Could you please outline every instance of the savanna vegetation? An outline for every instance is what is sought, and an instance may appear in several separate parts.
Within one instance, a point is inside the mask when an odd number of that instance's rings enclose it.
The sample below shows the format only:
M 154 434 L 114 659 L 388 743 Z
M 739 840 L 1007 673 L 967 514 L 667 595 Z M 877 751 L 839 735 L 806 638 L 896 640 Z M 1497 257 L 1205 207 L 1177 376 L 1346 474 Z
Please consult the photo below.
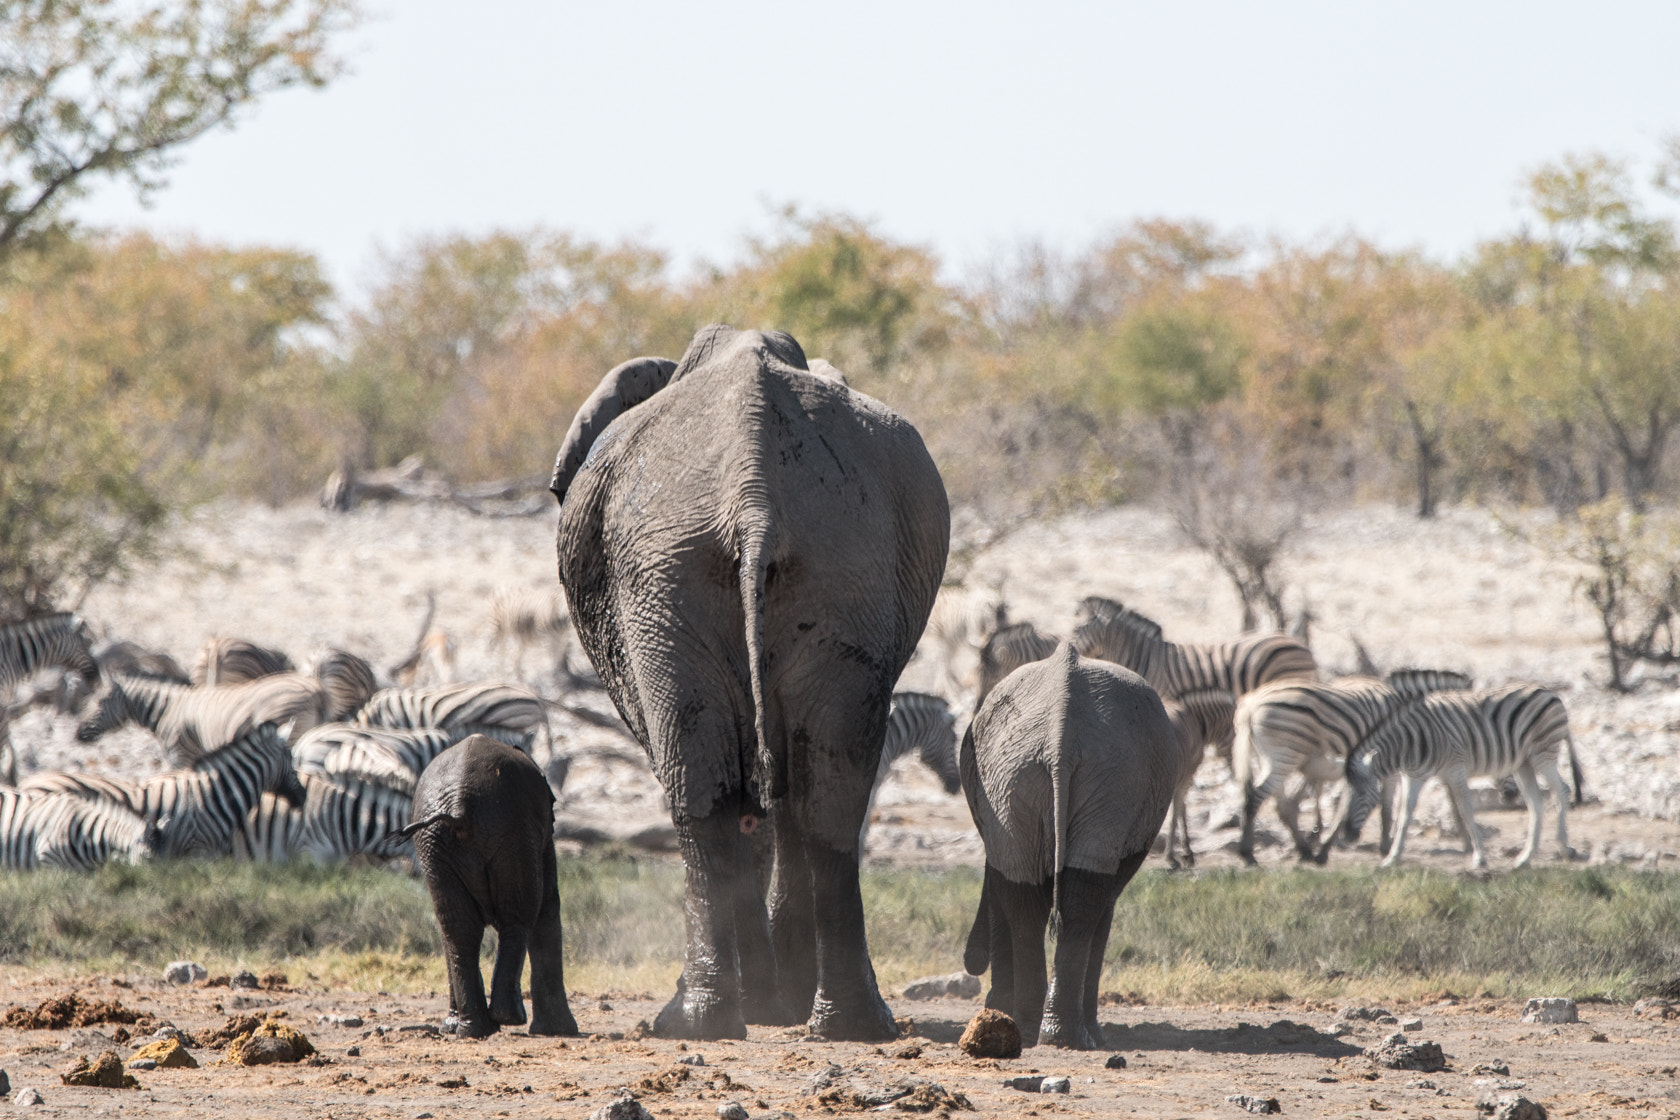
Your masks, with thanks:
M 1680 977 L 1680 900 L 1671 873 L 1559 868 L 1481 879 L 1427 871 L 1305 870 L 1184 876 L 1151 869 L 1140 874 L 1118 903 L 1104 987 L 1150 1002 L 1363 998 L 1415 999 L 1445 989 L 1463 996 L 1517 997 L 1541 991 L 1624 1000 L 1667 989 Z M 91 875 L 44 871 L 0 877 L 0 965 L 70 971 L 149 969 L 188 956 L 223 972 L 246 966 L 370 990 L 436 989 L 443 985 L 437 927 L 421 882 L 379 870 L 323 866 L 167 863 L 136 866 L 112 863 Z M 585 857 L 560 861 L 569 983 L 587 990 L 666 991 L 681 965 L 681 866 L 673 862 Z M 865 870 L 862 881 L 874 963 L 886 987 L 958 968 L 980 889 L 976 870 Z

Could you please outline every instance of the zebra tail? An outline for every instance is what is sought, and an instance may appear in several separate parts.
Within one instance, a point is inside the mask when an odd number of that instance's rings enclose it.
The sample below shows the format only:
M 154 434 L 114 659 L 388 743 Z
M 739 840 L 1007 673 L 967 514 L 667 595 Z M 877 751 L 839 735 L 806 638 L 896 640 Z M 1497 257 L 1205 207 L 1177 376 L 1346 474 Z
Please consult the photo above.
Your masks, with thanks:
M 1572 734 L 1565 737 L 1569 750 L 1571 773 L 1573 788 L 1573 804 L 1578 807 L 1583 804 L 1583 776 Z
M 767 511 L 762 502 L 748 502 L 740 535 L 740 583 L 757 745 L 757 795 L 761 808 L 767 808 L 769 801 L 785 794 L 787 783 L 784 752 L 779 743 L 772 744 L 766 704 L 764 640 L 764 605 L 768 566 L 774 538 Z
M 439 823 L 446 823 L 457 831 L 461 831 L 466 823 L 448 812 L 440 812 L 386 833 L 385 839 L 389 840 L 398 838 L 407 839 L 423 829 Z
M 1234 739 L 1232 749 L 1231 765 L 1235 782 L 1246 793 L 1252 789 L 1253 777 L 1253 749 L 1249 713 L 1239 708 L 1234 724 Z

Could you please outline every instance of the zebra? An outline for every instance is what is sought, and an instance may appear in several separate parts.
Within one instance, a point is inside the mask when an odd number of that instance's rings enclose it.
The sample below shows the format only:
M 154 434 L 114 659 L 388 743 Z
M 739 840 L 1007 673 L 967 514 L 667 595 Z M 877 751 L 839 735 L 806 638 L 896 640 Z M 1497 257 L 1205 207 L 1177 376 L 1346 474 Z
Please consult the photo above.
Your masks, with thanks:
M 1266 683 L 1287 678 L 1317 679 L 1318 669 L 1313 653 L 1299 639 L 1283 634 L 1248 634 L 1230 642 L 1214 644 L 1175 643 L 1165 639 L 1160 624 L 1112 600 L 1089 596 L 1079 604 L 1087 619 L 1074 631 L 1072 642 L 1081 655 L 1115 662 L 1140 674 L 1165 700 L 1208 689 L 1222 689 L 1237 699 Z M 1230 758 L 1231 740 L 1229 735 L 1215 744 L 1223 758 Z
M 116 856 L 134 862 L 150 858 L 158 835 L 142 818 L 122 805 L 35 790 L 0 788 L 0 868 L 16 871 L 33 870 L 43 865 L 89 870 Z
M 1195 861 L 1190 839 L 1186 799 L 1205 754 L 1206 745 L 1230 734 L 1235 705 L 1230 693 L 1222 689 L 1192 691 L 1163 702 L 1178 745 L 1178 777 L 1167 822 L 1166 837 L 1166 853 L 1170 868 L 1178 869 L 1180 865 L 1175 849 L 1176 840 L 1181 834 L 1185 863 L 1193 868 Z
M 947 794 L 954 794 L 960 787 L 960 773 L 956 753 L 957 739 L 954 727 L 955 717 L 944 697 L 919 692 L 902 691 L 893 694 L 877 772 L 859 834 L 858 851 L 861 857 L 869 830 L 875 801 L 881 786 L 896 761 L 913 753 L 939 778 Z
M 466 735 L 441 728 L 389 729 L 334 722 L 318 725 L 292 743 L 293 761 L 299 773 L 325 776 L 334 780 L 359 779 L 412 795 L 415 782 L 432 759 Z
M 1302 858 L 1315 858 L 1310 840 L 1300 831 L 1297 797 L 1281 796 L 1288 778 L 1299 773 L 1312 788 L 1341 779 L 1346 758 L 1354 746 L 1411 704 L 1435 690 L 1470 688 L 1471 679 L 1454 671 L 1397 670 L 1384 680 L 1367 677 L 1350 677 L 1323 683 L 1294 680 L 1276 681 L 1244 695 L 1236 705 L 1232 770 L 1244 794 L 1238 852 L 1245 862 L 1254 864 L 1253 841 L 1256 814 L 1268 799 L 1277 796 L 1277 810 Z M 1383 828 L 1385 845 L 1390 831 L 1385 806 Z
M 294 671 L 293 663 L 284 652 L 264 647 L 245 639 L 220 637 L 211 637 L 199 651 L 191 670 L 191 683 L 202 686 L 226 685 L 251 681 L 266 676 Z
M 233 840 L 247 814 L 265 792 L 273 792 L 296 805 L 303 805 L 306 795 L 293 767 L 290 751 L 274 724 L 266 721 L 233 742 L 195 761 L 190 768 L 156 776 L 142 783 L 140 814 L 159 828 L 158 853 L 166 856 L 199 855 L 214 858 L 231 853 Z
M 119 675 L 150 677 L 182 684 L 192 684 L 191 678 L 168 653 L 149 649 L 129 640 L 111 640 L 95 645 L 92 652 L 103 678 Z
M 1519 869 L 1530 862 L 1540 844 L 1544 799 L 1537 777 L 1542 777 L 1557 804 L 1556 835 L 1560 858 L 1579 858 L 1567 839 L 1568 795 L 1558 770 L 1559 755 L 1567 746 L 1574 786 L 1581 789 L 1581 771 L 1562 700 L 1551 690 L 1535 684 L 1516 684 L 1475 691 L 1448 691 L 1427 694 L 1361 741 L 1347 759 L 1349 791 L 1338 826 L 1351 840 L 1357 837 L 1372 808 L 1382 799 L 1382 784 L 1393 775 L 1400 778 L 1402 803 L 1391 848 L 1380 866 L 1391 867 L 1398 862 L 1423 783 L 1430 777 L 1440 777 L 1463 822 L 1472 847 L 1471 870 L 1486 868 L 1486 858 L 1469 796 L 1468 778 L 1515 776 L 1529 810 L 1529 840 L 1513 865 Z M 1326 838 L 1320 859 L 1330 847 Z
M 418 689 L 391 688 L 379 691 L 355 714 L 356 725 L 396 729 L 442 728 L 463 737 L 474 732 L 489 735 L 531 754 L 532 741 L 539 726 L 547 733 L 547 709 L 542 699 L 527 689 L 503 684 L 484 682 Z
M 92 801 L 102 801 L 120 806 L 132 812 L 144 814 L 145 799 L 141 785 L 121 779 L 83 772 L 42 771 L 28 777 L 16 785 L 20 790 L 43 794 L 70 796 Z
M 955 695 L 966 691 L 966 683 L 956 668 L 959 655 L 968 652 L 977 654 L 994 632 L 1008 624 L 1008 612 L 999 587 L 987 592 L 948 586 L 940 588 L 922 637 L 937 651 L 940 672 L 946 686 Z
M 557 664 L 563 663 L 565 643 L 571 624 L 564 602 L 557 592 L 539 592 L 517 587 L 502 587 L 493 594 L 489 607 L 490 648 L 497 652 L 510 643 L 514 650 L 513 670 L 516 677 L 523 678 L 523 662 L 529 647 L 540 640 L 549 641 Z
M 343 650 L 325 646 L 312 657 L 309 672 L 325 687 L 329 700 L 327 719 L 334 721 L 348 720 L 369 700 L 378 687 L 373 669 L 365 659 Z
M 99 684 L 99 670 L 91 651 L 91 638 L 84 619 L 74 613 L 59 612 L 34 617 L 0 626 L 0 696 L 9 695 L 17 684 L 46 669 L 60 666 L 76 674 L 90 691 Z
M 979 688 L 974 708 L 976 714 L 990 691 L 1010 673 L 1026 664 L 1044 659 L 1054 651 L 1058 640 L 1042 633 L 1028 621 L 1000 627 L 987 640 L 980 652 Z
M 329 701 L 325 688 L 314 678 L 295 673 L 283 673 L 236 684 L 194 687 L 149 678 L 120 676 L 110 680 L 93 713 L 77 729 L 77 740 L 89 743 L 111 729 L 131 721 L 150 728 L 178 762 L 190 762 L 242 736 L 261 723 L 290 724 L 289 734 L 293 736 L 324 721 Z
M 382 860 L 412 857 L 412 842 L 394 834 L 409 822 L 413 797 L 373 783 L 307 774 L 299 776 L 308 793 L 302 808 L 295 808 L 268 793 L 248 812 L 234 841 L 235 858 L 273 864 L 304 856 L 326 863 L 341 862 L 359 854 Z

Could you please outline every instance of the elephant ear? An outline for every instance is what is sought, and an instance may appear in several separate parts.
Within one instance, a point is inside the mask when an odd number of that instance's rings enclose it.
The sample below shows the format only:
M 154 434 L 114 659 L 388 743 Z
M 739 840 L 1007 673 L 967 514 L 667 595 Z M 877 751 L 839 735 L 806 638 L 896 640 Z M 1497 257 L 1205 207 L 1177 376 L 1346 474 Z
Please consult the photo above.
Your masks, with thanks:
M 827 361 L 819 358 L 809 360 L 809 373 L 835 381 L 844 386 L 850 387 L 849 379 L 842 371 Z
M 677 364 L 664 358 L 642 357 L 621 364 L 610 371 L 580 408 L 574 418 L 558 456 L 549 488 L 562 503 L 573 479 L 585 461 L 598 436 L 622 413 L 649 398 L 668 385 Z

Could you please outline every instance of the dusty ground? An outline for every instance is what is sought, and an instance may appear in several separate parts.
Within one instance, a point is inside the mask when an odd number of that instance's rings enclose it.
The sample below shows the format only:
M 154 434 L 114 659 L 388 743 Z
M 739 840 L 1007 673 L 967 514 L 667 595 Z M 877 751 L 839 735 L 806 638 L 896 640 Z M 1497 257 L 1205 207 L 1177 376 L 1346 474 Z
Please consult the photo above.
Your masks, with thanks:
M 825 1103 L 804 1090 L 814 1075 L 835 1064 L 845 1071 L 838 1084 L 865 1094 L 908 1078 L 932 1081 L 984 1113 L 1014 1115 L 1245 1116 L 1228 1094 L 1277 1099 L 1285 1117 L 1362 1116 L 1383 1110 L 1407 1118 L 1473 1116 L 1478 1097 L 1512 1092 L 1540 1102 L 1555 1116 L 1680 1117 L 1680 1019 L 1639 1019 L 1623 1006 L 1583 1005 L 1580 1024 L 1541 1026 L 1520 1023 L 1521 1005 L 1466 998 L 1386 1009 L 1424 1022 L 1408 1039 L 1440 1043 L 1449 1068 L 1432 1074 L 1378 1069 L 1361 1054 L 1395 1027 L 1339 1023 L 1333 1006 L 1290 1002 L 1237 1008 L 1106 1006 L 1103 1018 L 1111 1051 L 1125 1057 L 1125 1069 L 1105 1069 L 1110 1052 L 1075 1053 L 1035 1048 L 1010 1061 L 970 1060 L 953 1045 L 978 1001 L 894 1002 L 907 1030 L 901 1042 L 881 1046 L 808 1041 L 797 1030 L 756 1028 L 745 1042 L 687 1043 L 624 1040 L 659 1004 L 624 993 L 572 994 L 584 1039 L 537 1039 L 516 1028 L 483 1042 L 447 1040 L 429 1033 L 444 1007 L 440 998 L 344 992 L 244 997 L 260 1014 L 280 1010 L 312 1039 L 326 1060 L 322 1066 L 216 1067 L 217 1051 L 194 1051 L 202 1069 L 139 1072 L 140 1091 L 64 1087 L 57 1076 L 84 1052 L 96 1058 L 113 1027 L 66 1031 L 0 1030 L 0 1060 L 14 1088 L 35 1087 L 45 1101 L 30 1114 L 214 1115 L 228 1117 L 584 1117 L 627 1085 L 654 1115 L 712 1117 L 719 1105 L 738 1101 L 753 1118 L 869 1110 L 868 1104 Z M 133 976 L 129 990 L 96 981 L 80 986 L 91 997 L 118 999 L 189 1031 L 221 1024 L 235 997 L 226 989 L 173 989 Z M 1025 1073 L 1070 1077 L 1070 1095 L 1027 1094 L 1000 1083 Z M 7 1002 L 29 1004 L 70 990 L 64 983 L 12 981 L 4 989 Z M 365 1020 L 359 1029 L 317 1023 L 318 1015 L 354 1013 Z M 1483 1065 L 1505 1065 L 1507 1075 L 1476 1071 Z M 678 1060 L 697 1056 L 704 1066 L 678 1067 Z

